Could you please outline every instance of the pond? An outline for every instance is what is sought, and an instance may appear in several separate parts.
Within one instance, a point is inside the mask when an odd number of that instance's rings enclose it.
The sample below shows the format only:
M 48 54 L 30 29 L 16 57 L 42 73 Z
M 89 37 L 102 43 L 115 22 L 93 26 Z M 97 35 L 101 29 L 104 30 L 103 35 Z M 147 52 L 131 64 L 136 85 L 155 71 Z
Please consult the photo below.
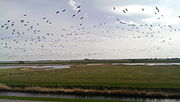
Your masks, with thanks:
M 59 69 L 70 68 L 73 66 L 69 65 L 45 65 L 41 66 L 37 65 L 30 65 L 32 66 L 26 65 L 22 66 L 14 65 L 10 65 L 6 66 L 0 66 L 0 69 L 5 69 L 10 68 L 8 69 L 15 68 L 22 68 L 26 67 L 38 69 L 40 68 L 49 69 Z

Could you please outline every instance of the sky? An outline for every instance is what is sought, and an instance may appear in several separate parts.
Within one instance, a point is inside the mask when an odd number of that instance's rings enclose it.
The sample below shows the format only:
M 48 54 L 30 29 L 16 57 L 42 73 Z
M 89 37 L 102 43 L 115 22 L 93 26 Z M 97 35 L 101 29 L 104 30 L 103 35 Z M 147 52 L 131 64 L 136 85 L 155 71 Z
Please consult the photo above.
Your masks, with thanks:
M 92 59 L 121 59 L 144 58 L 176 58 L 180 57 L 180 9 L 180 0 L 0 0 L 0 61 L 32 60 L 66 60 L 83 59 L 87 58 Z

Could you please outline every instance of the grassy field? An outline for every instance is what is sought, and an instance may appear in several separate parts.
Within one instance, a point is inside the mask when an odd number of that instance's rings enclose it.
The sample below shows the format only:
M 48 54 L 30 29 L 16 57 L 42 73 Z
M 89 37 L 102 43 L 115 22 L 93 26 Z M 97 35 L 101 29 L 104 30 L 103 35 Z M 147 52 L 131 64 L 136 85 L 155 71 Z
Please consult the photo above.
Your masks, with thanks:
M 53 102 L 51 101 L 60 102 L 133 102 L 131 101 L 121 101 L 107 100 L 101 100 L 87 99 L 69 99 L 55 98 L 45 98 L 31 97 L 14 97 L 4 96 L 0 96 L 0 99 L 4 99 L 17 100 L 24 100 L 39 101 L 47 101 L 45 102 L 49 101 Z
M 129 66 L 117 65 L 119 66 L 105 65 L 90 66 L 84 65 L 77 65 L 70 69 L 54 70 L 33 69 L 29 68 L 9 69 L 0 69 L 0 84 L 12 86 L 31 86 L 52 87 L 87 87 L 85 88 L 92 87 L 96 88 L 101 87 L 107 87 L 111 88 L 115 87 L 128 88 L 180 88 L 180 66 Z

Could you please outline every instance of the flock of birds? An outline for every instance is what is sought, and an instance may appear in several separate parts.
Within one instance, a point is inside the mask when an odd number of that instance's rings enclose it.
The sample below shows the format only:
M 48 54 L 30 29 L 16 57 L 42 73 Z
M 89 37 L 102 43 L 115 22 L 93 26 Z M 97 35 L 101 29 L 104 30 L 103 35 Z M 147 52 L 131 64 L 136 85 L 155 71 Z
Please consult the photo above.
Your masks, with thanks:
M 14 19 L 10 19 L 8 20 L 0 26 L 0 54 L 10 58 L 20 57 L 21 58 L 25 56 L 54 56 L 52 55 L 59 56 L 64 54 L 59 52 L 63 51 L 67 52 L 64 56 L 68 55 L 70 53 L 74 53 L 69 50 L 65 48 L 70 48 L 75 49 L 80 47 L 77 47 L 89 44 L 90 46 L 99 42 L 103 42 L 104 39 L 118 40 L 127 39 L 135 39 L 137 40 L 143 38 L 152 39 L 160 36 L 160 43 L 165 44 L 170 46 L 174 45 L 171 42 L 172 38 L 170 37 L 166 38 L 162 36 L 164 32 L 163 31 L 170 32 L 168 33 L 176 32 L 180 31 L 180 28 L 176 28 L 171 25 L 154 24 L 131 24 L 128 22 L 126 22 L 120 18 L 116 18 L 108 22 L 104 21 L 93 25 L 86 25 L 87 18 L 84 14 L 81 6 L 77 6 L 75 12 L 71 16 L 71 18 L 78 22 L 76 25 L 62 26 L 59 32 L 55 33 L 51 33 L 50 31 L 46 31 L 43 27 L 46 26 L 46 28 L 51 28 L 55 27 L 55 21 L 49 17 L 43 17 L 37 22 L 31 21 L 29 15 L 30 14 L 24 14 L 20 20 Z M 66 13 L 68 13 L 68 9 L 62 9 L 54 12 L 54 16 L 62 16 Z M 163 18 L 165 15 L 160 14 L 160 9 L 157 7 L 155 7 L 154 15 L 159 19 Z M 101 53 L 92 52 L 88 52 L 84 54 L 87 56 L 95 55 Z M 128 8 L 124 8 L 121 12 L 125 14 L 129 12 Z M 112 10 L 116 11 L 116 7 L 112 7 Z M 146 12 L 144 8 L 142 8 L 142 12 Z M 142 51 L 148 50 L 149 48 L 140 50 Z M 161 47 L 156 47 L 158 51 Z M 114 22 L 113 27 L 110 23 Z M 5 53 L 9 51 L 8 50 L 12 53 Z M 180 16 L 177 17 L 180 18 Z

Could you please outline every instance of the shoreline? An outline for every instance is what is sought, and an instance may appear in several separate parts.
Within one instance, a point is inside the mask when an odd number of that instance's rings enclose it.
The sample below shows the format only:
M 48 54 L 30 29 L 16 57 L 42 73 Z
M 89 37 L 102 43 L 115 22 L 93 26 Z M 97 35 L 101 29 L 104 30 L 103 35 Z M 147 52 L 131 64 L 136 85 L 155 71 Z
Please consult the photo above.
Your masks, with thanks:
M 52 94 L 68 95 L 72 95 L 89 96 L 103 96 L 120 97 L 127 97 L 144 98 L 150 98 L 167 99 L 180 99 L 180 89 L 169 89 L 171 88 L 165 89 L 157 89 L 159 88 L 153 89 L 145 89 L 137 88 L 130 89 L 126 88 L 116 89 L 88 89 L 72 87 L 73 88 L 54 88 L 36 87 L 23 87 L 25 88 L 19 87 L 15 87 L 3 86 L 1 84 L 0 92 L 17 92 L 34 93 L 34 94 L 37 93 L 47 94 L 45 93 Z

